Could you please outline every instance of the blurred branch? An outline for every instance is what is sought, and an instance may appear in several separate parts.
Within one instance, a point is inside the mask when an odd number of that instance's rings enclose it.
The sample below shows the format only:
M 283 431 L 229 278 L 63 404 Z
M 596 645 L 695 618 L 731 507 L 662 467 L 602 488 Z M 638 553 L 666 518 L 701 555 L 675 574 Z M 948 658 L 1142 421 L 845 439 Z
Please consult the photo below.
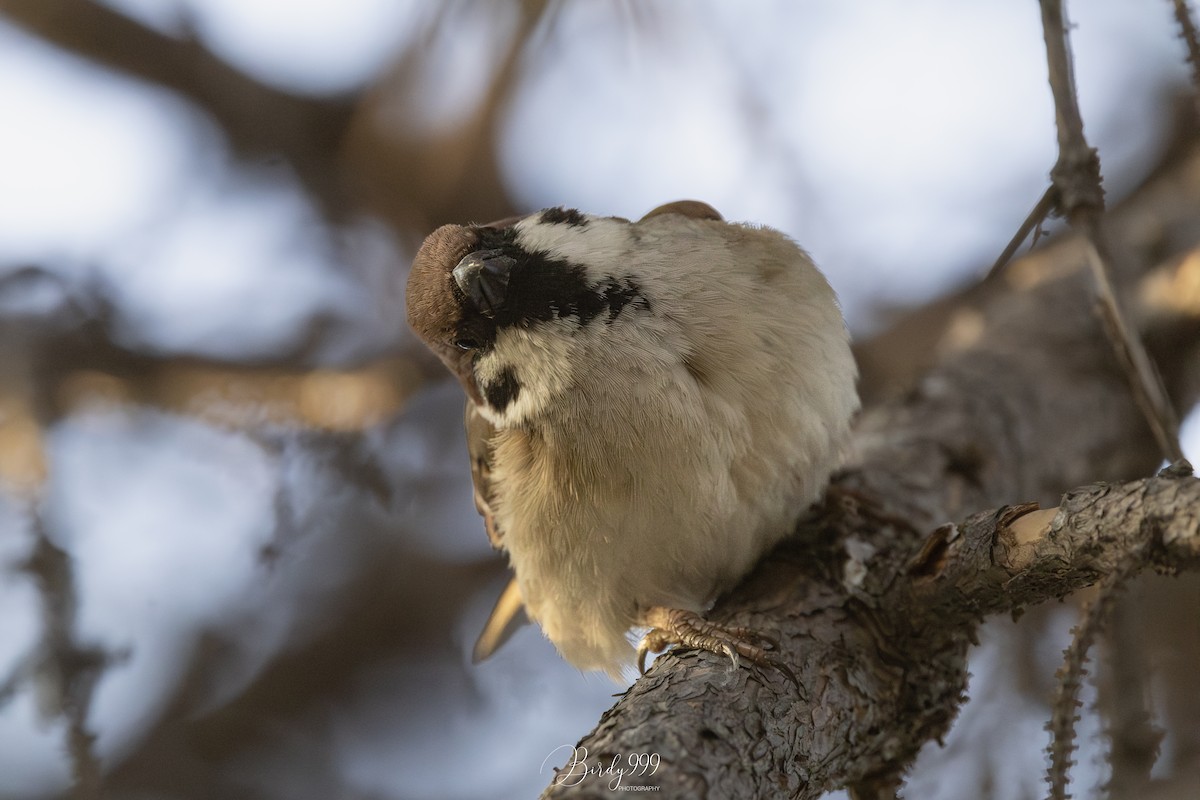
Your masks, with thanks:
M 1151 770 L 1157 758 L 1165 732 L 1155 726 L 1148 708 L 1148 699 L 1151 695 L 1151 662 L 1143 631 L 1143 619 L 1147 610 L 1142 600 L 1143 583 L 1135 581 L 1126 596 L 1115 606 L 1107 627 L 1104 644 L 1105 660 L 1104 678 L 1100 684 L 1100 708 L 1107 722 L 1107 734 L 1111 742 L 1110 754 L 1111 774 L 1108 784 L 1108 791 L 1113 800 L 1122 800 L 1143 797 L 1151 780 Z
M 334 219 L 342 217 L 349 206 L 346 191 L 335 160 L 354 107 L 348 99 L 305 98 L 275 89 L 248 77 L 213 55 L 191 35 L 176 39 L 142 25 L 128 17 L 90 0 L 0 0 L 0 12 L 8 21 L 68 51 L 108 67 L 180 93 L 208 112 L 226 132 L 234 150 L 244 157 L 282 156 L 295 170 L 301 181 Z
M 1180 31 L 1180 38 L 1184 41 L 1187 52 L 1186 58 L 1192 69 L 1193 94 L 1198 109 L 1200 109 L 1200 35 L 1192 18 L 1187 0 L 1173 0 L 1175 18 Z
M 364 198 L 387 219 L 404 222 L 404 226 L 422 237 L 436 226 L 449 222 L 485 222 L 515 215 L 517 209 L 501 174 L 497 149 L 501 123 L 520 81 L 524 61 L 536 56 L 537 31 L 550 30 L 561 7 L 546 0 L 514 0 L 504 3 L 467 5 L 450 3 L 438 6 L 433 19 L 417 46 L 409 47 L 386 77 L 381 78 L 357 108 L 344 155 L 346 164 Z M 496 65 L 476 106 L 452 124 L 434 132 L 421 131 L 419 126 L 397 124 L 397 106 L 407 113 L 420 114 L 412 100 L 422 79 L 422 59 L 440 32 L 452 36 L 455 14 L 463 11 L 494 16 L 496 35 L 504 31 L 503 16 L 512 10 L 517 16 L 516 28 L 506 40 L 496 42 Z
M 35 674 L 44 717 L 62 715 L 67 721 L 67 748 L 72 770 L 72 797 L 78 800 L 96 800 L 101 797 L 102 776 L 100 761 L 94 751 L 95 735 L 88 729 L 88 718 L 95 684 L 110 658 L 100 649 L 77 644 L 76 619 L 78 604 L 73 566 L 70 556 L 54 544 L 47 535 L 40 513 L 35 508 L 32 512 L 35 536 L 34 549 L 23 568 L 35 580 L 42 602 L 43 636 Z
M 559 8 L 545 0 L 522 0 L 493 4 L 445 4 L 431 7 L 425 29 L 399 57 L 395 67 L 369 90 L 351 97 L 315 98 L 285 92 L 252 79 L 216 57 L 190 33 L 178 38 L 164 35 L 91 0 L 0 0 L 0 13 L 11 22 L 69 52 L 177 92 L 208 112 L 225 131 L 235 152 L 246 158 L 282 156 L 333 222 L 341 221 L 359 208 L 371 210 L 393 226 L 403 239 L 411 239 L 446 221 L 486 221 L 511 216 L 516 210 L 500 171 L 496 149 L 498 129 L 539 29 L 548 29 Z M 501 54 L 480 101 L 453 125 L 429 134 L 406 128 L 395 107 L 422 114 L 414 99 L 420 95 L 424 61 L 438 33 L 453 35 L 453 13 L 485 14 L 495 18 L 496 36 L 502 35 L 504 14 L 516 10 L 517 28 L 505 41 L 495 43 Z
M 36 464 L 40 446 L 36 418 L 48 423 L 78 407 L 90 404 L 114 406 L 136 403 L 197 416 L 222 425 L 241 427 L 271 423 L 290 423 L 331 431 L 360 430 L 382 422 L 399 411 L 410 394 L 442 370 L 436 363 L 401 352 L 375 354 L 367 363 L 323 366 L 319 351 L 337 320 L 316 315 L 298 329 L 292 343 L 269 358 L 220 358 L 142 352 L 116 342 L 117 313 L 106 289 L 97 281 L 70 282 L 54 272 L 30 266 L 0 275 L 0 300 L 40 291 L 55 298 L 54 306 L 28 316 L 0 314 L 0 340 L 6 345 L 0 356 L 0 478 L 36 486 L 45 472 Z
M 1200 662 L 1200 614 L 1195 613 L 1200 606 L 1200 574 L 1191 573 L 1170 581 L 1154 581 L 1156 592 L 1146 592 L 1144 598 L 1147 602 L 1138 610 L 1144 612 L 1136 620 L 1140 633 L 1150 646 L 1145 656 L 1156 668 L 1152 678 L 1156 705 L 1161 708 L 1164 727 L 1171 739 L 1168 758 L 1159 763 L 1160 771 L 1171 771 L 1175 776 L 1190 775 L 1200 780 L 1200 726 L 1195 725 L 1200 716 L 1200 693 L 1196 689 L 1197 666 Z M 1200 797 L 1200 791 L 1193 791 L 1192 797 Z

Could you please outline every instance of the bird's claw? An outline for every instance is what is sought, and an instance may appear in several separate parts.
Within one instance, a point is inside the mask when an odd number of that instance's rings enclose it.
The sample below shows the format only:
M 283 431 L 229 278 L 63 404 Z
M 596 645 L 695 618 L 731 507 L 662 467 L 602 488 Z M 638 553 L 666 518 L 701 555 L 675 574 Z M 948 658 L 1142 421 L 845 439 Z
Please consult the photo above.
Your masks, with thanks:
M 773 667 L 783 673 L 792 682 L 798 685 L 798 681 L 789 667 L 768 652 L 781 646 L 778 638 L 750 628 L 720 626 L 691 611 L 654 607 L 644 615 L 643 620 L 653 627 L 640 641 L 637 651 L 637 664 L 640 674 L 644 674 L 646 657 L 649 652 L 658 653 L 671 646 L 701 649 L 724 655 L 730 659 L 734 669 L 740 667 L 740 658 L 744 658 L 756 665 Z
M 637 651 L 637 666 L 640 675 L 644 675 L 646 670 L 645 665 L 647 653 L 659 653 L 672 643 L 667 637 L 666 632 L 655 627 L 645 634 L 639 643 Z

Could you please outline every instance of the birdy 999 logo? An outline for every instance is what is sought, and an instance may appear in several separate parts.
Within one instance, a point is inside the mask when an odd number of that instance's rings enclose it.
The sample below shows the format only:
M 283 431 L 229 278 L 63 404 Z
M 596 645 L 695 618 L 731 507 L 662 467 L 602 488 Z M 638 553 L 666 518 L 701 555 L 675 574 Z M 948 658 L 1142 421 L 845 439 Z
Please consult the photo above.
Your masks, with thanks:
M 545 759 L 539 772 L 544 771 L 547 765 L 566 751 L 570 754 L 566 765 L 558 770 L 554 781 L 555 785 L 575 786 L 589 779 L 607 778 L 608 788 L 613 791 L 657 791 L 657 787 L 648 785 L 636 786 L 622 785 L 625 777 L 642 777 L 655 775 L 662 762 L 659 754 L 646 752 L 614 755 L 610 758 L 589 760 L 587 747 L 562 745 L 551 752 Z

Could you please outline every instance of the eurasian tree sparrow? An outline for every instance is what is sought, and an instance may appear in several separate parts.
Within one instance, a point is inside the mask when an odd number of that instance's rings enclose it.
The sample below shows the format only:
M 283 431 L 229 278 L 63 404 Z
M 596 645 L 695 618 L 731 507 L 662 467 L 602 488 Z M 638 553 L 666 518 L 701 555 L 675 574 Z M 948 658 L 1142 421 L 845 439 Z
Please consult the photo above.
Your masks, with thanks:
M 701 616 L 716 597 L 739 581 L 768 549 L 792 531 L 795 521 L 819 495 L 837 465 L 859 402 L 855 387 L 857 372 L 835 294 L 806 253 L 784 235 L 767 227 L 729 223 L 703 202 L 683 201 L 656 208 L 637 222 L 556 208 L 490 225 L 444 225 L 428 237 L 414 260 L 406 291 L 410 325 L 457 377 L 468 395 L 466 422 L 478 508 L 493 544 L 506 552 L 515 575 L 476 646 L 476 658 L 486 657 L 508 636 L 522 607 L 573 666 L 618 675 L 634 656 L 629 630 L 648 627 L 637 656 L 676 643 L 763 661 L 762 638 L 750 631 L 714 626 Z

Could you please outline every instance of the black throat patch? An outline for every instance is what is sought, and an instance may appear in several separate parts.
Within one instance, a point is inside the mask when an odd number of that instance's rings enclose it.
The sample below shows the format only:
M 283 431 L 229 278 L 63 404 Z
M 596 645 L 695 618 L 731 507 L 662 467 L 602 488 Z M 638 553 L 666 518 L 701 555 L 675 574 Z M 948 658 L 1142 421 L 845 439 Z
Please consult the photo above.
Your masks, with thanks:
M 505 366 L 494 380 L 481 386 L 481 392 L 486 402 L 496 410 L 502 412 L 518 398 L 521 390 L 521 386 L 514 369 L 509 366 Z

